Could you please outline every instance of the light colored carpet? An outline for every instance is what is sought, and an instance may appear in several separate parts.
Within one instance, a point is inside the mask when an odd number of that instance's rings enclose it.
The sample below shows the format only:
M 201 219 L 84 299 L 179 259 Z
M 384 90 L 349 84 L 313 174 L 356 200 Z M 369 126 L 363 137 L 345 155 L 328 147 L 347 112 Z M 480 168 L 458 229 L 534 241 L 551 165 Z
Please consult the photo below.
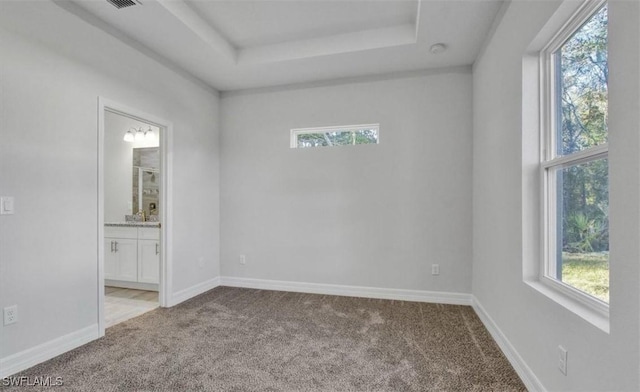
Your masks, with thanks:
M 522 391 L 525 387 L 475 314 L 471 307 L 281 292 L 220 287 L 170 309 L 159 308 L 108 329 L 105 337 L 23 372 L 17 376 L 63 377 L 65 391 L 416 391 Z

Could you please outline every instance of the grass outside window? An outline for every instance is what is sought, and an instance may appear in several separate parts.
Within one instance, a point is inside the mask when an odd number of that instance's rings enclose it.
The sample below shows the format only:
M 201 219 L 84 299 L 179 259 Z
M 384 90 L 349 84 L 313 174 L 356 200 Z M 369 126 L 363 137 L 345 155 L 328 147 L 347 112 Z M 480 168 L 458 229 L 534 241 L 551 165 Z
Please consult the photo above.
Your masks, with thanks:
M 563 260 L 562 269 L 562 281 L 609 304 L 609 252 L 575 253 L 563 252 L 562 256 Z

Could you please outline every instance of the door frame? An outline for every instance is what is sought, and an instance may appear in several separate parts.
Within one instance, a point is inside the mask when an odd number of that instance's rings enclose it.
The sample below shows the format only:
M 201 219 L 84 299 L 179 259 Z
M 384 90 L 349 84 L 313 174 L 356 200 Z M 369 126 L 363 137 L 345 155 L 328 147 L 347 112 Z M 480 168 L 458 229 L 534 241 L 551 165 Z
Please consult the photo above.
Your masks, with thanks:
M 171 302 L 172 282 L 172 216 L 172 176 L 173 126 L 172 122 L 106 98 L 99 96 L 98 101 L 98 191 L 97 203 L 98 211 L 98 233 L 97 272 L 98 294 L 98 330 L 100 338 L 105 335 L 104 292 L 104 155 L 105 115 L 107 111 L 159 127 L 161 179 L 159 204 L 160 208 L 159 214 L 162 229 L 160 231 L 160 269 L 159 292 L 159 306 L 168 307 Z

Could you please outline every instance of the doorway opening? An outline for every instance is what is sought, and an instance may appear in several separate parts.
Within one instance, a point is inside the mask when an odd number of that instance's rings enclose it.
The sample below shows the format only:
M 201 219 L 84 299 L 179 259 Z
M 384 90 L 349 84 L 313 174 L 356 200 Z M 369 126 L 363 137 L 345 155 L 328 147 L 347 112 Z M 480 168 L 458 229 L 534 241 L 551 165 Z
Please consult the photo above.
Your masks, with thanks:
M 169 232 L 170 224 L 170 163 L 167 155 L 171 123 L 99 97 L 99 101 L 98 224 L 98 315 L 99 335 L 103 336 L 106 328 L 140 315 L 161 306 L 167 306 L 167 295 L 170 284 Z

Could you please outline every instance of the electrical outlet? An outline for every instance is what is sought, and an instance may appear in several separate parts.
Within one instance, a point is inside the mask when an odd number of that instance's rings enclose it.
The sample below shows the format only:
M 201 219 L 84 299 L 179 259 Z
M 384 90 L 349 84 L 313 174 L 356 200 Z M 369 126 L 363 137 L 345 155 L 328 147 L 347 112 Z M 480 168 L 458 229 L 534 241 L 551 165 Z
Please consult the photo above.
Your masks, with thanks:
M 440 273 L 439 264 L 432 264 L 432 275 L 439 275 Z
M 240 255 L 239 258 L 239 262 L 241 265 L 245 265 L 246 263 L 246 256 L 244 255 Z
M 14 214 L 14 197 L 7 196 L 3 196 L 1 197 L 0 198 L 0 215 L 9 215 Z
M 562 346 L 558 346 L 558 367 L 562 374 L 566 376 L 567 374 L 567 358 L 568 354 L 567 350 L 563 347 Z
M 8 325 L 16 323 L 18 320 L 18 312 L 17 305 L 11 305 L 13 306 L 5 307 L 4 310 L 4 325 Z

